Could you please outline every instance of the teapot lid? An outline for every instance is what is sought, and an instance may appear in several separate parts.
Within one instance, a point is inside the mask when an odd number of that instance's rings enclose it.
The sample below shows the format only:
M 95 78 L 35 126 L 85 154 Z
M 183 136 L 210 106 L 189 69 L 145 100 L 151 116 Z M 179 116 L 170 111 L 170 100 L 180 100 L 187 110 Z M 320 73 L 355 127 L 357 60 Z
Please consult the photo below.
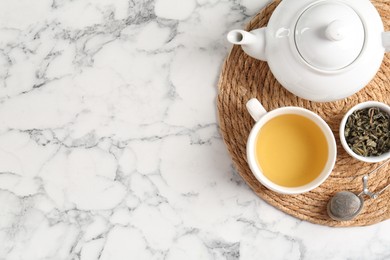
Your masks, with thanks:
M 299 17 L 295 27 L 295 34 L 294 39 L 296 47 L 301 57 L 311 66 L 318 69 L 328 71 L 336 71 L 344 68 L 352 64 L 359 56 L 363 49 L 365 40 L 365 31 L 364 26 L 359 16 L 352 7 L 340 2 L 328 0 L 330 1 L 322 1 L 308 7 Z

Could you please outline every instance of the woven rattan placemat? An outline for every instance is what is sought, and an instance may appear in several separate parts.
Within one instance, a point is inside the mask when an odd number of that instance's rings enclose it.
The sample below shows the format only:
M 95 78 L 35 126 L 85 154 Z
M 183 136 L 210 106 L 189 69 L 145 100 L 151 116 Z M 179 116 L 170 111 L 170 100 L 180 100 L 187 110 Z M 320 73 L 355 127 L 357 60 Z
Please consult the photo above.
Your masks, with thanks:
M 342 148 L 338 136 L 338 128 L 341 120 L 346 111 L 357 103 L 369 100 L 375 100 L 390 104 L 390 55 L 387 53 L 381 67 L 375 78 L 366 87 L 356 94 L 346 99 L 334 102 L 320 103 L 311 102 L 297 97 L 285 90 L 276 80 L 270 71 L 267 63 L 256 60 L 246 55 L 239 46 L 234 46 L 224 64 L 218 84 L 219 93 L 217 102 L 220 127 L 224 140 L 238 172 L 256 194 L 273 206 L 297 218 L 314 223 L 331 226 L 362 226 L 374 224 L 390 218 L 390 189 L 386 190 L 378 199 L 365 199 L 364 209 L 358 217 L 350 221 L 340 222 L 334 221 L 327 216 L 326 209 L 328 200 L 338 191 L 345 190 L 356 192 L 360 192 L 362 188 L 362 176 L 377 167 L 379 164 L 369 164 L 358 161 L 349 156 Z M 246 146 L 247 138 L 254 122 L 246 110 L 245 105 L 248 100 L 254 97 L 258 98 L 265 108 L 269 110 L 284 106 L 297 106 L 306 108 L 320 115 L 330 126 L 336 138 L 338 155 L 335 167 L 331 175 L 322 185 L 310 192 L 298 195 L 282 195 L 268 190 L 257 181 L 248 166 L 246 158 Z M 270 4 L 252 19 L 246 28 L 247 31 L 266 26 L 270 16 L 280 1 L 278 0 Z M 387 165 L 370 178 L 369 184 L 370 190 L 378 190 L 390 182 L 390 166 Z M 380 13 L 385 25 L 385 30 L 390 30 L 390 2 L 386 0 L 376 0 L 372 2 Z

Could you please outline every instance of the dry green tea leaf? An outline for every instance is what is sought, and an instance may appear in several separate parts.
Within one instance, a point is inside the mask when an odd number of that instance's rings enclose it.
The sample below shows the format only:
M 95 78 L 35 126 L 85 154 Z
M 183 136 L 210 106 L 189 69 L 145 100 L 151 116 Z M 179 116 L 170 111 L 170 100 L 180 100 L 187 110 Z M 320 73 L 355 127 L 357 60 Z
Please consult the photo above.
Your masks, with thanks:
M 390 150 L 390 115 L 376 107 L 372 107 L 355 111 L 348 117 L 345 128 L 344 134 L 348 145 L 356 154 L 367 157 L 368 156 L 378 156 L 387 152 Z

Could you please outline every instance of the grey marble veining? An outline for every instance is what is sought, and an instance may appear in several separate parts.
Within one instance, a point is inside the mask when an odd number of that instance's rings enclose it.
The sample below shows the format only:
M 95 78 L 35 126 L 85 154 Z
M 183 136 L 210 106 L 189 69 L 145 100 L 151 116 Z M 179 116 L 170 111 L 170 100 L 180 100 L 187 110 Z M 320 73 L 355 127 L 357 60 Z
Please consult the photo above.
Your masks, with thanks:
M 216 85 L 221 65 L 230 47 L 224 36 L 232 28 L 242 28 L 266 1 L 178 0 L 137 1 L 133 0 L 1 0 L 0 8 L 0 259 L 208 259 L 390 259 L 390 222 L 386 221 L 370 227 L 337 229 L 315 225 L 293 218 L 270 206 L 256 196 L 235 172 L 218 130 L 215 99 L 217 94 Z

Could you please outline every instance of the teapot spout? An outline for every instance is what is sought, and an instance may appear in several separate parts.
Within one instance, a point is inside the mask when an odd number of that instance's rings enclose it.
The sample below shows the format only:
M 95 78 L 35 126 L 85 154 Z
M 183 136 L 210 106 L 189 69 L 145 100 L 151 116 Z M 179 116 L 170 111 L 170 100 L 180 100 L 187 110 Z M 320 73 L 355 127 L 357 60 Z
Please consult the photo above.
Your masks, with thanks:
M 390 52 L 390 31 L 388 32 L 383 32 L 382 37 L 383 46 L 384 46 L 386 52 Z
M 228 33 L 227 37 L 228 41 L 232 43 L 232 44 L 241 45 L 244 52 L 250 56 L 257 59 L 261 60 L 266 61 L 265 48 L 265 33 L 266 27 L 258 29 L 249 32 L 242 30 L 233 30 Z

